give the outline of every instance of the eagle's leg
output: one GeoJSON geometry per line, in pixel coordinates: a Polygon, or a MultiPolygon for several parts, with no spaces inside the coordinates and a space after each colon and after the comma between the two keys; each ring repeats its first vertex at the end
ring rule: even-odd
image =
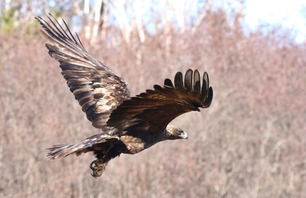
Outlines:
{"type": "Polygon", "coordinates": [[[91,175],[96,178],[96,177],[100,177],[104,171],[106,166],[107,166],[108,163],[109,162],[102,159],[96,159],[98,160],[93,160],[95,161],[91,162],[90,167],[91,171],[91,175]]]}

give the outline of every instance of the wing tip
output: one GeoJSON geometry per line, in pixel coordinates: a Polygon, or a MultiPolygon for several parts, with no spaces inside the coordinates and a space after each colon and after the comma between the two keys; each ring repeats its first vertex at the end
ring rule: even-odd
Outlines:
{"type": "Polygon", "coordinates": [[[201,77],[199,72],[197,69],[193,70],[192,69],[188,69],[186,72],[185,77],[185,81],[184,83],[185,85],[184,89],[187,89],[188,91],[192,91],[193,93],[197,95],[201,95],[202,105],[203,108],[208,108],[211,104],[213,97],[213,89],[210,85],[208,72],[207,74],[206,70],[203,74],[202,79],[202,85],[201,82],[201,77]],[[186,82],[186,81],[190,81],[188,82],[186,82]]]}
{"type": "Polygon", "coordinates": [[[212,101],[213,97],[213,89],[210,85],[208,72],[207,74],[206,70],[203,74],[202,79],[200,73],[198,69],[193,70],[189,68],[184,75],[180,71],[175,74],[174,81],[174,86],[170,79],[165,79],[164,84],[164,88],[170,88],[186,90],[190,93],[189,94],[199,95],[201,101],[201,103],[200,107],[205,108],[209,107],[212,101]]]}

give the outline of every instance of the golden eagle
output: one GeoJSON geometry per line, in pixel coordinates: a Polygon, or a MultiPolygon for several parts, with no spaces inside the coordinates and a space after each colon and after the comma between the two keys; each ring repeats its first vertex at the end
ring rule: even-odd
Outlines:
{"type": "Polygon", "coordinates": [[[131,98],[126,84],[123,79],[114,74],[109,68],[89,54],[85,49],[80,40],[77,34],[73,35],[64,20],[64,29],[51,14],[47,20],[40,17],[36,17],[43,29],[42,33],[49,41],[46,45],[50,56],[59,61],[63,76],[66,80],[71,92],[72,92],[94,127],[102,129],[101,133],[91,136],[76,144],[60,145],[55,145],[48,149],[51,151],[47,154],[47,159],[53,159],[62,158],[72,154],[78,155],[88,152],[93,152],[97,159],[90,164],[91,173],[93,177],[101,176],[108,162],[122,153],[129,154],[135,154],[161,141],[168,140],[183,139],[187,139],[187,134],[182,130],[169,124],[173,119],[182,114],[191,111],[199,111],[199,108],[208,108],[212,101],[213,95],[213,91],[209,84],[208,74],[205,72],[201,81],[199,70],[188,69],[184,77],[181,72],[177,72],[174,79],[174,83],[169,79],[165,79],[163,86],[155,85],[153,90],[148,90],[131,98]]]}

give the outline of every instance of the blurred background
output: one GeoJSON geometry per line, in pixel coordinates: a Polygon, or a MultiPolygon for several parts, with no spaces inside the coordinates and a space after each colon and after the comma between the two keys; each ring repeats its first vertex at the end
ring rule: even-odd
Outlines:
{"type": "Polygon", "coordinates": [[[62,1],[56,0],[38,1],[2,0],[0,4],[0,176],[0,197],[167,197],[306,197],[306,88],[306,5],[299,1],[273,1],[267,2],[246,0],[219,1],[209,0],[167,0],[163,1],[149,0],[94,0],[62,1]],[[93,128],[66,85],[57,62],[50,57],[44,45],[46,40],[40,33],[40,28],[34,16],[44,16],[50,12],[56,17],[65,19],[73,31],[78,33],[87,50],[126,80],[133,96],[162,82],[166,78],[173,78],[177,71],[185,72],[189,68],[208,72],[214,91],[214,97],[211,108],[183,115],[172,122],[189,133],[189,141],[170,141],[160,143],[136,155],[122,155],[110,162],[101,178],[95,179],[89,173],[89,163],[95,158],[90,154],[69,157],[62,160],[48,161],[45,157],[47,148],[53,144],[77,142],[99,131],[93,128]]]}

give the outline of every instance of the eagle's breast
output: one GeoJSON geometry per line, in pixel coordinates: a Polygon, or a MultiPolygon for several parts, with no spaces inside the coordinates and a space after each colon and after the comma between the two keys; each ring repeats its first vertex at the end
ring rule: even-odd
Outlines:
{"type": "Polygon", "coordinates": [[[135,154],[145,149],[145,144],[146,144],[142,139],[138,137],[134,137],[129,135],[124,135],[120,137],[120,139],[125,145],[127,149],[127,151],[125,153],[131,154],[135,154]]]}
{"type": "Polygon", "coordinates": [[[131,154],[135,154],[143,150],[148,148],[158,142],[157,137],[143,133],[147,135],[145,136],[138,136],[126,135],[120,136],[120,139],[125,145],[127,149],[127,151],[123,153],[131,154]]]}

